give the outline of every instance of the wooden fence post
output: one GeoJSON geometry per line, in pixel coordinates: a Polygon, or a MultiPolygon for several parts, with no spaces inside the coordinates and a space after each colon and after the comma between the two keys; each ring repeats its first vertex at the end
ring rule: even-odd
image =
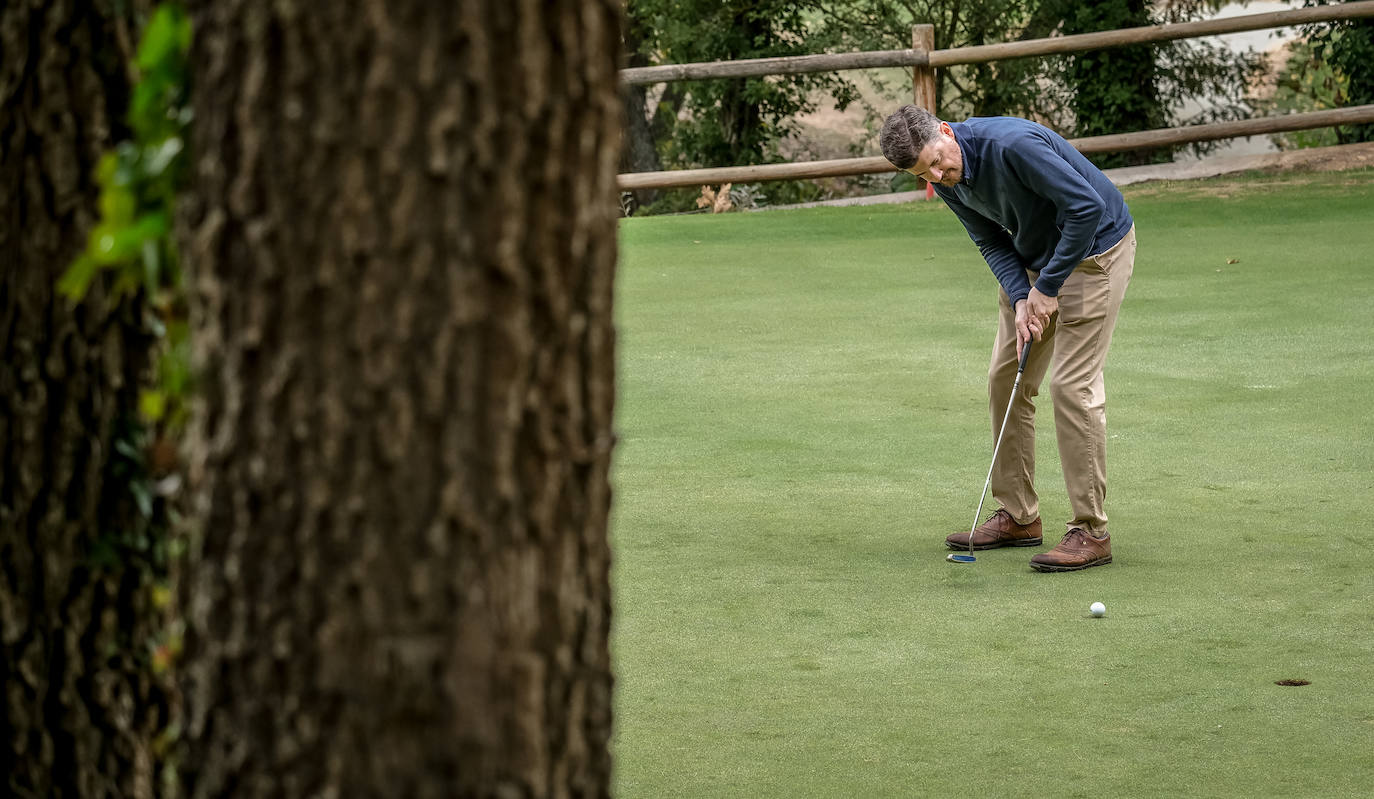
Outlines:
{"type": "MultiPolygon", "coordinates": [[[[936,89],[935,68],[928,66],[915,66],[913,70],[913,82],[914,104],[936,114],[936,89]]],[[[912,49],[930,53],[934,51],[934,24],[918,24],[912,26],[912,49]]]]}
{"type": "MultiPolygon", "coordinates": [[[[914,104],[936,114],[936,82],[934,66],[913,66],[913,86],[914,104]]],[[[912,49],[921,50],[928,54],[934,52],[934,24],[917,24],[912,26],[912,49]]],[[[922,184],[925,199],[932,199],[934,195],[933,186],[923,179],[918,179],[918,184],[922,184]]]]}

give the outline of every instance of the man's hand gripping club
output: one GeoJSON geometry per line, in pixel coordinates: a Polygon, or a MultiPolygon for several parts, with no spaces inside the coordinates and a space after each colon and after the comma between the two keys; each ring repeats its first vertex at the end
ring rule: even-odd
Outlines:
{"type": "Polygon", "coordinates": [[[1032,340],[1040,341],[1049,324],[1051,318],[1058,310],[1058,299],[1041,293],[1037,288],[1032,287],[1028,298],[1016,303],[1017,354],[1019,359],[1025,343],[1032,340]]]}

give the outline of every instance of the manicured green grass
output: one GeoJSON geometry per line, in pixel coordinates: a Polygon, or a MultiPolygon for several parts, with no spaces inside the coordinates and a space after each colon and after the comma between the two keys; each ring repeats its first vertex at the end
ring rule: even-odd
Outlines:
{"type": "MultiPolygon", "coordinates": [[[[1082,572],[1045,575],[1029,570],[1030,549],[988,551],[964,567],[945,562],[944,534],[969,526],[991,455],[985,382],[994,325],[995,282],[954,217],[940,203],[625,220],[616,312],[621,333],[615,513],[616,792],[620,797],[1359,796],[1374,785],[1374,280],[1374,171],[1128,187],[1140,251],[1108,364],[1110,513],[1116,563],[1082,572]],[[1109,608],[1103,620],[1087,613],[1097,599],[1109,608]],[[1305,688],[1274,685],[1286,677],[1310,680],[1305,688]]],[[[1041,395],[1038,478],[1048,546],[1068,516],[1046,388],[1041,395]]]]}

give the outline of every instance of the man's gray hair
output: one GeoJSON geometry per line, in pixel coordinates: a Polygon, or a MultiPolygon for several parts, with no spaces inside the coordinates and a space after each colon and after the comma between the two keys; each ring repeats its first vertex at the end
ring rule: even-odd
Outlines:
{"type": "Polygon", "coordinates": [[[880,136],[880,143],[884,157],[900,170],[910,169],[918,160],[920,152],[939,135],[940,120],[927,110],[914,105],[904,105],[885,119],[880,136]]]}

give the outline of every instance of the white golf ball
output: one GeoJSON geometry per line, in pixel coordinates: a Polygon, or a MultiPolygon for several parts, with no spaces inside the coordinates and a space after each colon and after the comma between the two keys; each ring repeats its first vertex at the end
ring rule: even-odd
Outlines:
{"type": "Polygon", "coordinates": [[[1106,612],[1106,606],[1101,602],[1093,602],[1090,607],[1090,611],[1093,616],[1099,618],[1104,616],[1106,612]]]}

